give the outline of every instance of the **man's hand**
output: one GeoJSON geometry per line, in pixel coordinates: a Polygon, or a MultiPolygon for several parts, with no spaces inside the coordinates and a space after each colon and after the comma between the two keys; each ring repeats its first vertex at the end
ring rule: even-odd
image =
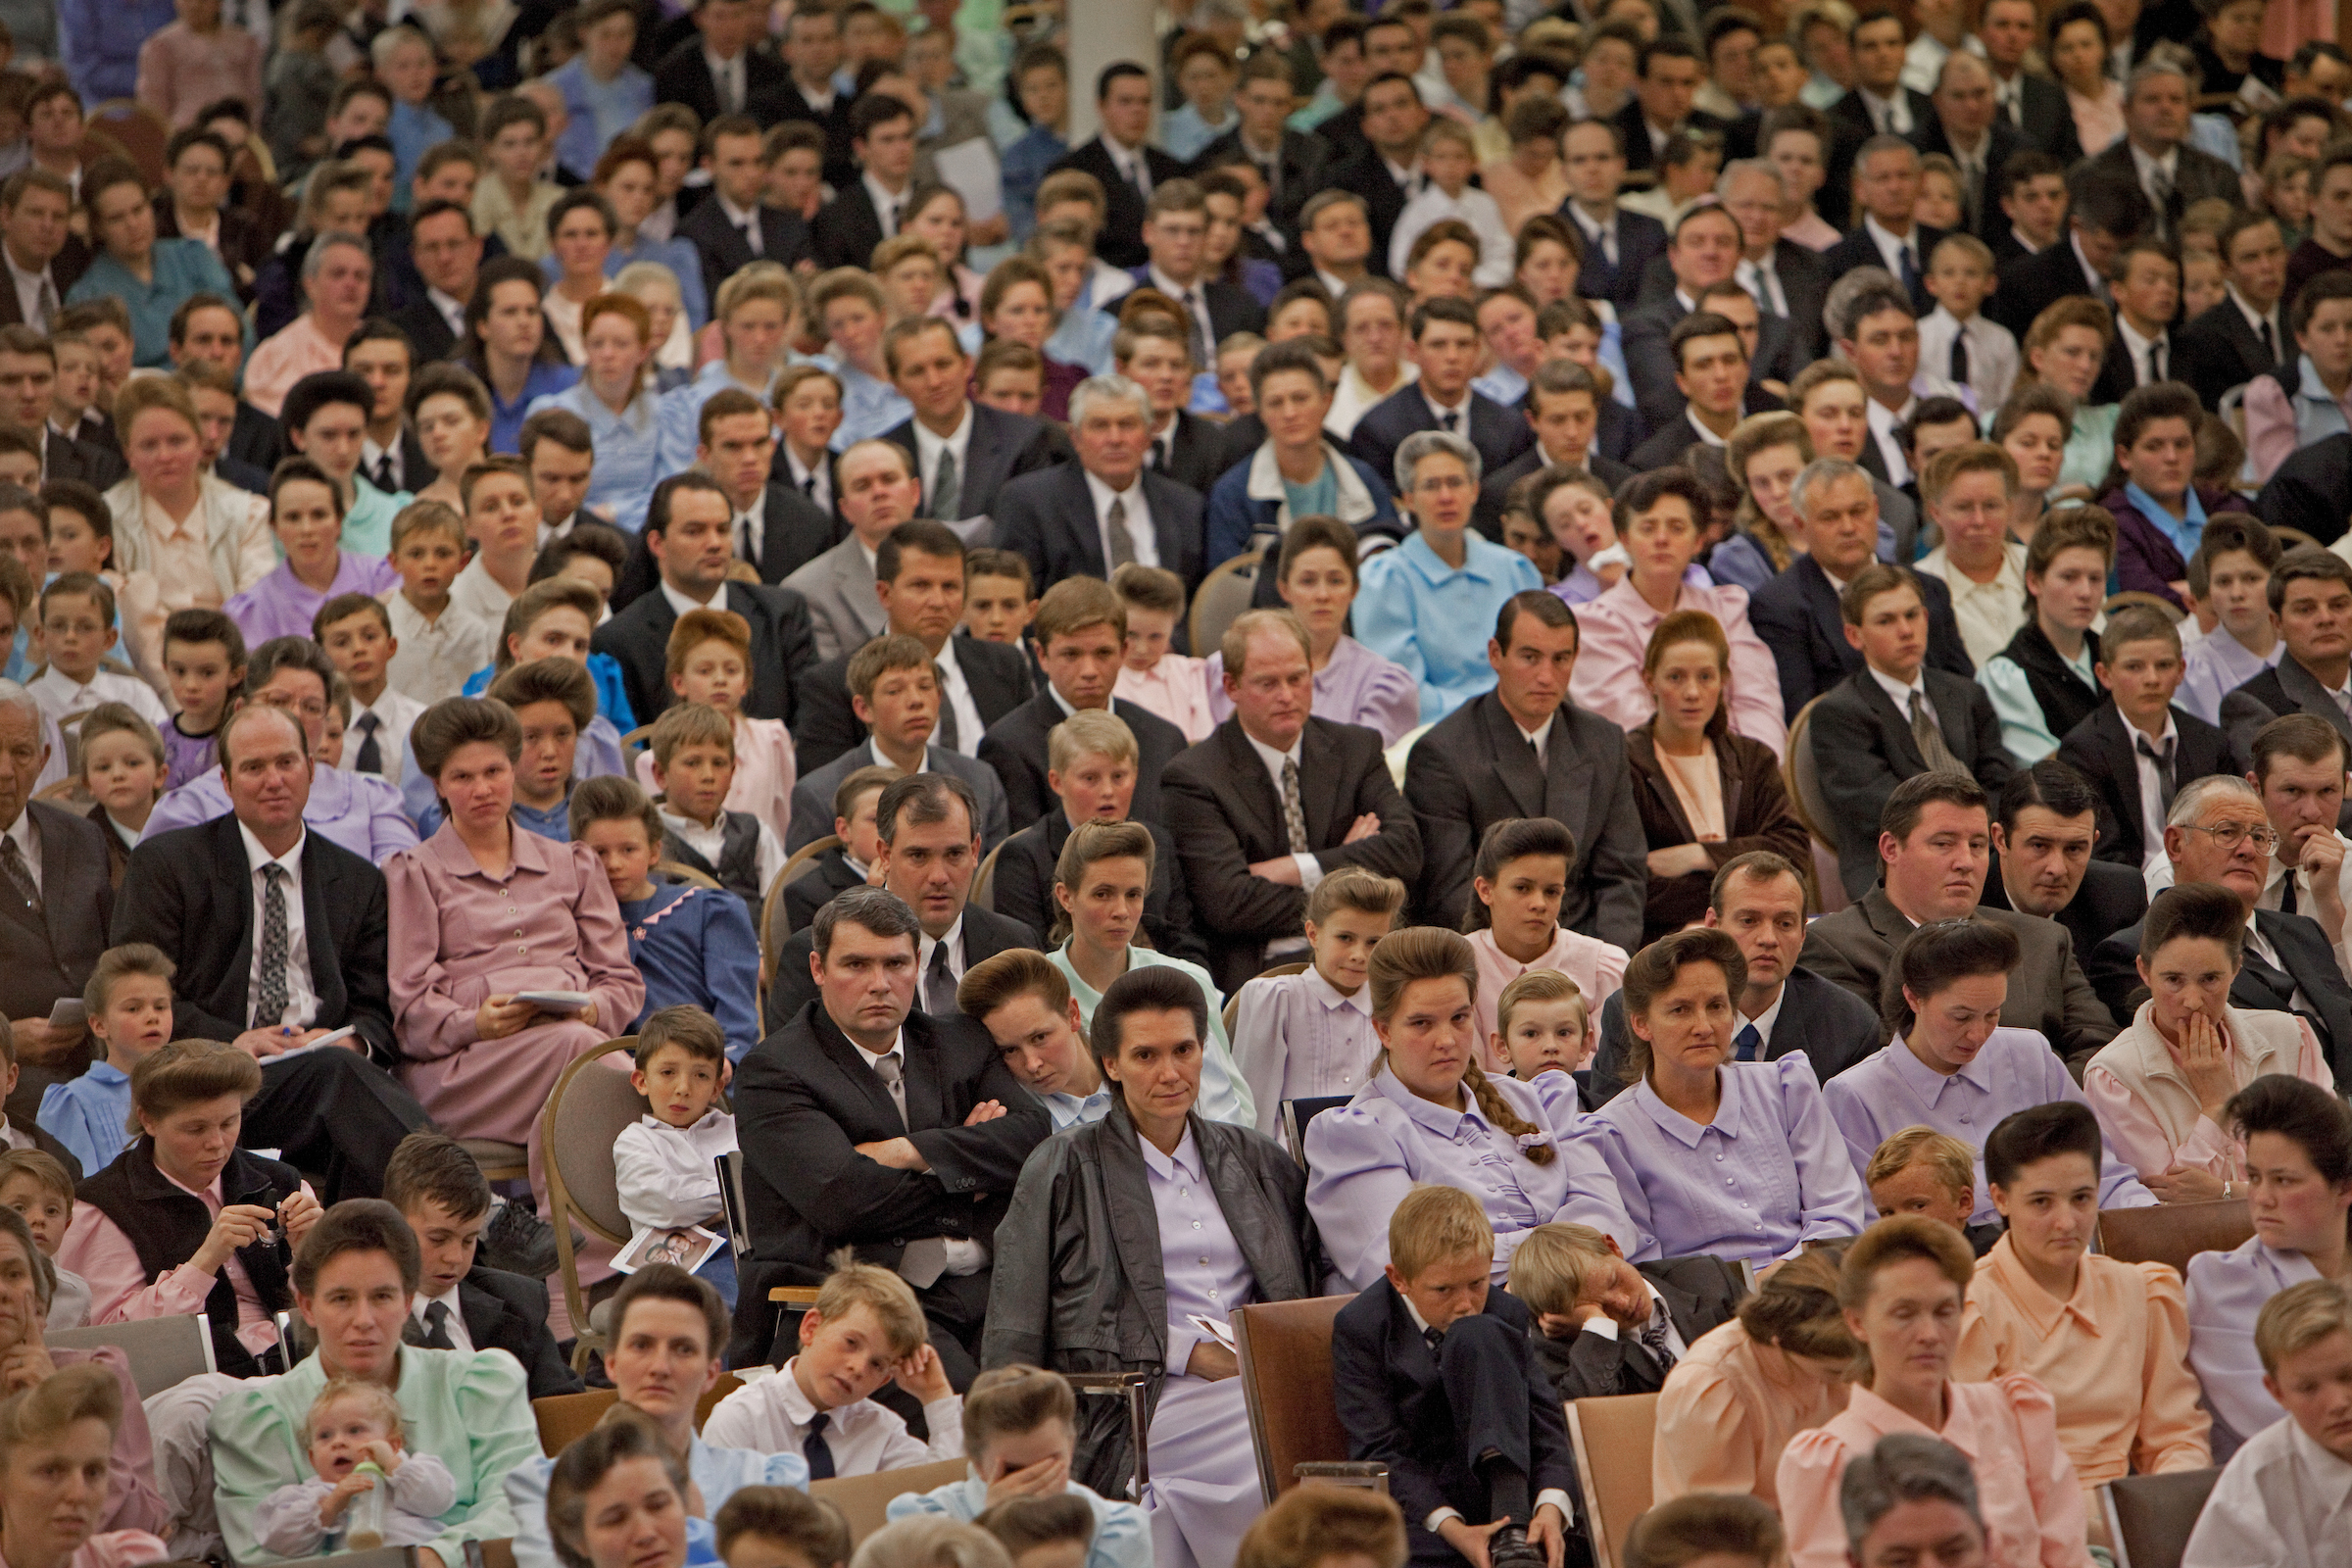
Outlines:
{"type": "Polygon", "coordinates": [[[1544,1553],[1547,1568],[1563,1568],[1565,1521],[1555,1504],[1546,1503],[1536,1509],[1527,1532],[1529,1544],[1541,1546],[1544,1553]]]}
{"type": "Polygon", "coordinates": [[[1238,1360],[1234,1352],[1213,1340],[1204,1339],[1195,1343],[1186,1367],[1187,1374],[1212,1383],[1238,1376],[1238,1360]]]}
{"type": "Polygon", "coordinates": [[[1067,1458],[1058,1453],[1017,1469],[1007,1470],[988,1484],[984,1505],[991,1507],[1017,1497],[1055,1497],[1066,1492],[1069,1478],[1067,1458]]]}
{"type": "Polygon", "coordinates": [[[238,1049],[259,1060],[267,1060],[293,1047],[294,1039],[283,1027],[255,1027],[240,1033],[232,1043],[238,1049]]]}
{"type": "Polygon", "coordinates": [[[975,1126],[1004,1117],[1009,1112],[997,1101],[987,1101],[975,1105],[962,1124],[966,1127],[975,1126]]]}
{"type": "Polygon", "coordinates": [[[62,1029],[52,1026],[46,1017],[11,1021],[10,1026],[17,1058],[21,1064],[51,1065],[62,1061],[83,1041],[86,1032],[78,1027],[62,1029]]]}
{"type": "Polygon", "coordinates": [[[889,1168],[909,1171],[928,1171],[928,1163],[909,1139],[904,1137],[854,1146],[854,1152],[889,1168]]]}
{"type": "Polygon", "coordinates": [[[1368,812],[1358,815],[1343,840],[1343,844],[1352,844],[1378,836],[1382,829],[1382,821],[1377,813],[1368,812]]]}
{"type": "Polygon", "coordinates": [[[954,1392],[936,1350],[925,1343],[898,1364],[894,1378],[898,1387],[922,1404],[928,1404],[950,1396],[954,1392]]]}
{"type": "Polygon", "coordinates": [[[1249,870],[1251,875],[1285,886],[1302,887],[1301,873],[1295,859],[1288,854],[1250,864],[1249,870]]]}
{"type": "Polygon", "coordinates": [[[2332,944],[2341,941],[2346,915],[2339,881],[2346,847],[2328,825],[2322,825],[2308,837],[2301,850],[2297,868],[2309,875],[2312,893],[2310,913],[2321,923],[2332,944]]]}
{"type": "Polygon", "coordinates": [[[1508,1520],[1499,1520],[1484,1525],[1470,1525],[1457,1516],[1442,1521],[1437,1534],[1475,1568],[1490,1568],[1489,1539],[1507,1524],[1508,1520]]]}

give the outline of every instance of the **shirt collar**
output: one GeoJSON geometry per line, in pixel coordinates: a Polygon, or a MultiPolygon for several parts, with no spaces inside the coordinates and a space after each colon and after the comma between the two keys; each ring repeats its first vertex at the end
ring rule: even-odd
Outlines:
{"type": "Polygon", "coordinates": [[[2176,178],[2179,160],[2178,144],[2160,157],[2150,155],[2133,142],[2127,141],[2135,169],[2143,181],[2151,172],[2161,172],[2168,180],[2176,178]]]}
{"type": "Polygon", "coordinates": [[[1311,962],[1302,975],[1302,987],[1308,996],[1327,1010],[1350,1008],[1369,1018],[1369,985],[1360,985],[1353,996],[1343,996],[1311,962]]]}
{"type": "Polygon", "coordinates": [[[1872,678],[1894,703],[1898,710],[1907,717],[1910,697],[1915,693],[1925,699],[1924,666],[1907,687],[1866,662],[1865,666],[1872,678]]]}
{"type": "Polygon", "coordinates": [[[1769,1046],[1779,1015],[1788,1000],[1788,989],[1786,977],[1773,1003],[1761,1013],[1752,1018],[1742,1020],[1755,1028],[1762,1042],[1769,1046]]]}
{"type": "Polygon", "coordinates": [[[302,854],[307,842],[307,829],[298,834],[295,844],[283,855],[271,856],[248,827],[240,819],[238,829],[246,853],[249,873],[259,873],[265,864],[276,863],[284,869],[293,885],[300,886],[302,854]]]}
{"type": "Polygon", "coordinates": [[[2276,336],[2278,306],[2276,302],[2269,313],[2257,311],[2232,284],[2226,284],[2226,292],[2249,325],[2258,329],[2265,325],[2272,325],[2276,336]]]}
{"type": "Polygon", "coordinates": [[[1269,769],[1278,773],[1285,762],[1299,763],[1302,760],[1303,730],[1287,753],[1279,752],[1250,734],[1244,729],[1244,737],[1261,760],[1269,769]]]}
{"type": "Polygon", "coordinates": [[[1164,1153],[1148,1139],[1138,1136],[1138,1144],[1148,1169],[1161,1180],[1187,1179],[1199,1182],[1200,1157],[1188,1120],[1186,1128],[1175,1151],[1171,1153],[1164,1153]]]}
{"type": "Polygon", "coordinates": [[[2060,1329],[2062,1319],[2072,1316],[2079,1331],[2094,1337],[2103,1337],[2099,1322],[2088,1301],[2089,1274],[2096,1262],[2086,1256],[2079,1263],[2075,1288],[2069,1298],[2061,1302],[2029,1276],[2015,1252],[2012,1238],[2004,1234],[1979,1266],[1980,1272],[1991,1275],[2040,1339],[2046,1341],[2060,1329]]]}
{"type": "Polygon", "coordinates": [[[1142,480],[1143,469],[1139,468],[1136,476],[1125,490],[1113,490],[1105,481],[1081,466],[1096,511],[1098,521],[1114,497],[1126,500],[1131,510],[1143,503],[1142,480]]]}
{"type": "Polygon", "coordinates": [[[870,1069],[885,1057],[898,1056],[903,1066],[905,1061],[904,1043],[904,1032],[903,1027],[886,1051],[878,1054],[869,1052],[852,1039],[850,1043],[870,1069]]]}
{"type": "Polygon", "coordinates": [[[1898,1033],[1887,1047],[1888,1062],[1896,1076],[1932,1106],[1939,1097],[1944,1084],[1955,1081],[1965,1082],[1979,1091],[1989,1091],[1985,1070],[1989,1045],[1966,1065],[1951,1074],[1943,1074],[1927,1065],[1898,1033]]]}
{"type": "Polygon", "coordinates": [[[663,577],[659,580],[660,591],[676,614],[681,616],[693,611],[706,609],[716,606],[724,609],[725,587],[723,580],[709,602],[697,602],[676,588],[663,577]]]}
{"type": "Polygon", "coordinates": [[[2328,1500],[2331,1511],[2341,1509],[2352,1496],[2352,1465],[2326,1450],[2290,1419],[2288,1441],[2290,1447],[2306,1472],[2328,1500]]]}
{"type": "Polygon", "coordinates": [[[1738,1119],[1732,1102],[1739,1092],[1740,1075],[1718,1067],[1719,1106],[1712,1122],[1701,1125],[1667,1105],[1644,1076],[1633,1089],[1640,1106],[1669,1138],[1695,1151],[1710,1130],[1736,1141],[1739,1135],[1738,1119]]]}
{"type": "Polygon", "coordinates": [[[935,433],[918,418],[911,421],[918,447],[926,447],[934,455],[943,447],[961,451],[967,447],[974,420],[973,406],[967,398],[963,405],[960,418],[956,428],[944,436],[935,433]]]}
{"type": "Polygon", "coordinates": [[[5,830],[4,836],[14,841],[29,864],[37,852],[37,842],[31,814],[28,807],[20,810],[17,820],[5,830]]]}

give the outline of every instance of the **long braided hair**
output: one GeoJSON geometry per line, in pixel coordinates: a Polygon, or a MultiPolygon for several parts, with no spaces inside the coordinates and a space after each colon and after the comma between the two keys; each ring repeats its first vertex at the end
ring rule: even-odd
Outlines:
{"type": "MultiPolygon", "coordinates": [[[[1479,976],[1473,949],[1461,934],[1424,925],[1391,933],[1374,948],[1368,973],[1372,1017],[1385,1027],[1394,1017],[1408,986],[1418,981],[1460,978],[1470,1001],[1475,1003],[1479,976]]],[[[1485,1074],[1473,1053],[1468,1058],[1461,1082],[1491,1125],[1516,1140],[1541,1131],[1520,1115],[1485,1074]]],[[[1523,1154],[1536,1165],[1550,1165],[1558,1155],[1549,1142],[1522,1148],[1523,1154]]]]}

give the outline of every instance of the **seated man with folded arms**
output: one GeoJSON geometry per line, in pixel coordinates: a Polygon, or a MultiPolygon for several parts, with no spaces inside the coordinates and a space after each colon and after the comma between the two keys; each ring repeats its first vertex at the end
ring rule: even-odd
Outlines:
{"type": "MultiPolygon", "coordinates": [[[[696,1432],[697,1404],[724,1372],[723,1353],[730,1318],[714,1288],[675,1265],[657,1263],[631,1273],[612,1299],[612,1343],[604,1362],[618,1396],[617,1404],[651,1420],[689,1473],[701,1511],[686,1524],[689,1540],[709,1561],[710,1520],[735,1493],[747,1487],[808,1487],[809,1468],[797,1447],[771,1452],[717,1446],[696,1432]]],[[[534,1458],[517,1465],[504,1480],[504,1494],[516,1525],[514,1545],[517,1568],[558,1568],[563,1559],[547,1530],[547,1497],[553,1458],[534,1458]]]]}
{"type": "Polygon", "coordinates": [[[2207,1499],[2181,1556],[2182,1568],[2234,1568],[2243,1564],[2317,1564],[2338,1550],[2342,1533],[2339,1483],[2352,1458],[2352,1425],[2346,1422],[2346,1391],[2352,1388],[2352,1297],[2338,1281],[2327,1278],[2294,1284],[2268,1300],[2256,1321],[2253,1340],[2262,1364],[2264,1386],[2285,1410],[2285,1416],[2252,1438],[2227,1464],[2207,1499]]]}

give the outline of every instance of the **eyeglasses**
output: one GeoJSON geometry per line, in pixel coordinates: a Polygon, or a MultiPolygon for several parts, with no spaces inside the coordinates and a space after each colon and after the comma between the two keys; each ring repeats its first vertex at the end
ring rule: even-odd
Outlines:
{"type": "Polygon", "coordinates": [[[2252,826],[2238,822],[2226,822],[2215,825],[2190,824],[2192,830],[2210,835],[2219,850],[2232,851],[2250,841],[2256,849],[2267,856],[2282,842],[2281,835],[2266,826],[2252,826]]]}

